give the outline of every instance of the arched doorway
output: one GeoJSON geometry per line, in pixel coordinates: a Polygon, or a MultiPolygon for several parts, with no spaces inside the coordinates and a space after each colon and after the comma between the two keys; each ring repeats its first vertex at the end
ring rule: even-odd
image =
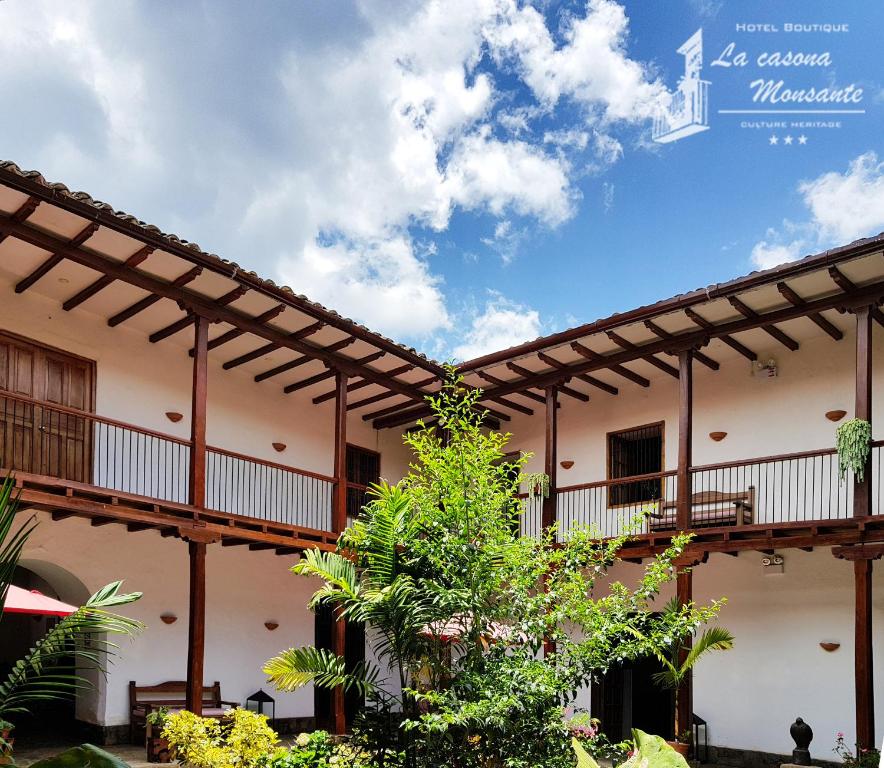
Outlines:
{"type": "MultiPolygon", "coordinates": [[[[88,673],[84,675],[94,687],[79,692],[75,699],[37,702],[30,707],[31,713],[13,716],[17,746],[37,746],[78,740],[80,721],[95,722],[103,694],[103,677],[97,674],[88,673]]],[[[26,558],[21,560],[13,578],[13,584],[26,589],[35,589],[46,595],[74,605],[81,605],[89,598],[89,591],[82,582],[70,573],[54,563],[26,558]]],[[[0,674],[4,679],[14,663],[21,659],[60,620],[56,617],[6,613],[0,622],[0,674]]]]}

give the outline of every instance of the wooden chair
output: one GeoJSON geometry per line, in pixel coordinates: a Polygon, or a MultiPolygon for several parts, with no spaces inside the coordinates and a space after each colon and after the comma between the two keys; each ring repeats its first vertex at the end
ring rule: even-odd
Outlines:
{"type": "MultiPolygon", "coordinates": [[[[168,681],[155,685],[137,685],[135,681],[129,681],[130,723],[130,742],[135,744],[136,729],[146,729],[146,717],[152,710],[165,707],[172,711],[183,710],[186,706],[186,681],[168,681]]],[[[220,682],[216,681],[210,686],[204,686],[202,690],[203,716],[219,718],[224,716],[229,709],[239,706],[238,702],[225,701],[221,697],[220,682]]]]}
{"type": "MultiPolygon", "coordinates": [[[[717,491],[704,491],[691,494],[691,528],[727,526],[741,526],[752,523],[755,504],[755,486],[750,486],[744,491],[729,493],[717,491]]],[[[651,516],[649,523],[650,532],[674,530],[676,526],[676,502],[665,502],[660,505],[661,512],[651,516]]]]}

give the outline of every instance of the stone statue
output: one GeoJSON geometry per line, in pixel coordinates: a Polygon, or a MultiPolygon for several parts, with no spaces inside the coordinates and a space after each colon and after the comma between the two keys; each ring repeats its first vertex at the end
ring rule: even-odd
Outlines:
{"type": "Polygon", "coordinates": [[[810,726],[799,716],[791,726],[790,731],[791,736],[795,742],[796,746],[792,753],[794,765],[803,766],[811,766],[811,760],[809,746],[813,738],[813,732],[810,726]]]}

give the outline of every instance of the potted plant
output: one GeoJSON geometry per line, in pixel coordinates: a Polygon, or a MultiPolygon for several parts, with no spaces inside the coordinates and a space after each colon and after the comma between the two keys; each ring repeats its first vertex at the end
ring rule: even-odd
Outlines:
{"type": "Polygon", "coordinates": [[[10,735],[15,726],[12,723],[0,717],[0,764],[5,765],[13,763],[12,754],[12,749],[14,742],[14,738],[10,735]]]}
{"type": "Polygon", "coordinates": [[[169,742],[162,735],[169,712],[167,707],[162,706],[156,709],[152,709],[146,716],[147,730],[146,737],[147,761],[153,763],[171,763],[171,756],[169,742]]]}

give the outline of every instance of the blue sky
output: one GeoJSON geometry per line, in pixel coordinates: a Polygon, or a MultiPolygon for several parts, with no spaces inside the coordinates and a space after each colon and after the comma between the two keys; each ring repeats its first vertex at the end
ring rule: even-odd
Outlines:
{"type": "MultiPolygon", "coordinates": [[[[8,116],[0,125],[0,154],[237,261],[435,357],[469,357],[884,230],[884,85],[877,53],[884,17],[881,4],[796,1],[771,3],[712,0],[540,2],[533,5],[512,0],[258,3],[117,0],[113,2],[0,1],[0,83],[8,116]],[[666,106],[685,64],[675,49],[703,28],[703,78],[709,81],[709,129],[666,145],[652,141],[652,116],[666,106]],[[750,83],[757,78],[782,79],[789,89],[861,87],[860,115],[722,115],[717,110],[754,108],[750,83]],[[824,54],[819,66],[759,66],[759,54],[789,51],[824,54]],[[730,44],[747,55],[746,67],[712,66],[730,44]],[[785,24],[830,24],[845,31],[787,32],[785,24]],[[792,126],[797,121],[838,123],[838,127],[792,126]],[[784,120],[787,127],[752,127],[755,122],[784,120]]],[[[779,104],[768,108],[844,108],[841,104],[779,104]]]]}

